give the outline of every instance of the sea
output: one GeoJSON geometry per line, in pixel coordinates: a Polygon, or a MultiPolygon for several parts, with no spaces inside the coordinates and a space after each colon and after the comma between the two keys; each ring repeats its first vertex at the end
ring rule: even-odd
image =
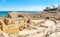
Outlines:
{"type": "MultiPolygon", "coordinates": [[[[26,13],[26,12],[30,14],[35,14],[41,11],[14,11],[17,12],[26,13]]],[[[7,16],[9,12],[14,12],[12,11],[0,11],[0,16],[7,16]]]]}

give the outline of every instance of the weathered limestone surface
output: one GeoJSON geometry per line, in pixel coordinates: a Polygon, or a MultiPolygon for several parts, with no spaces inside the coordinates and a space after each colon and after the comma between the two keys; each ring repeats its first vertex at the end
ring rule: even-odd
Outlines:
{"type": "MultiPolygon", "coordinates": [[[[60,37],[60,20],[59,21],[55,19],[55,20],[50,20],[50,19],[33,19],[32,17],[35,17],[35,16],[33,16],[31,17],[31,15],[28,14],[24,14],[24,13],[17,13],[17,12],[12,12],[12,13],[9,13],[8,17],[5,18],[3,19],[0,19],[0,37],[60,37]],[[23,14],[24,14],[24,15],[23,14]]],[[[48,15],[51,18],[54,16],[52,15],[52,17],[48,15]]],[[[38,18],[42,16],[40,16],[38,15],[39,17],[38,18]]],[[[45,16],[44,18],[48,16],[45,16]]],[[[44,16],[44,15],[43,15],[44,16]]],[[[37,17],[37,16],[36,16],[37,17]]]]}

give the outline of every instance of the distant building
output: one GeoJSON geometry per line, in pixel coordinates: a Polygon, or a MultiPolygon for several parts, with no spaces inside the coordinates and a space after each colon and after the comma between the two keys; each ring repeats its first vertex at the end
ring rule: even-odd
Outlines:
{"type": "Polygon", "coordinates": [[[60,12],[60,6],[56,7],[52,7],[54,8],[46,7],[47,8],[43,10],[46,11],[53,13],[60,12]]]}

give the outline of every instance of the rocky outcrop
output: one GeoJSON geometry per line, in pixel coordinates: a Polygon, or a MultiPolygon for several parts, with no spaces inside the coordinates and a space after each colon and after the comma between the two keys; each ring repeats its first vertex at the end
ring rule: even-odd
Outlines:
{"type": "Polygon", "coordinates": [[[7,15],[9,16],[4,18],[5,19],[0,19],[0,31],[1,29],[0,33],[0,37],[60,37],[59,33],[60,35],[60,15],[59,17],[60,13],[58,12],[54,13],[45,11],[41,11],[43,12],[35,14],[23,13],[15,12],[11,12],[7,15]],[[57,34],[57,35],[56,36],[56,34],[57,34]]]}
{"type": "Polygon", "coordinates": [[[9,18],[16,18],[23,17],[21,18],[28,17],[29,17],[29,14],[27,13],[15,12],[10,12],[8,15],[9,18]]]}

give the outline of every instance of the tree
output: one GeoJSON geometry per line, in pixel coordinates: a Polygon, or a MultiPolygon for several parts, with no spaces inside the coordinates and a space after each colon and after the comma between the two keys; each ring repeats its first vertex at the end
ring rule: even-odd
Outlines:
{"type": "Polygon", "coordinates": [[[50,9],[50,7],[46,7],[46,9],[50,9]]]}
{"type": "Polygon", "coordinates": [[[55,5],[52,5],[52,8],[55,8],[55,5]]]}

